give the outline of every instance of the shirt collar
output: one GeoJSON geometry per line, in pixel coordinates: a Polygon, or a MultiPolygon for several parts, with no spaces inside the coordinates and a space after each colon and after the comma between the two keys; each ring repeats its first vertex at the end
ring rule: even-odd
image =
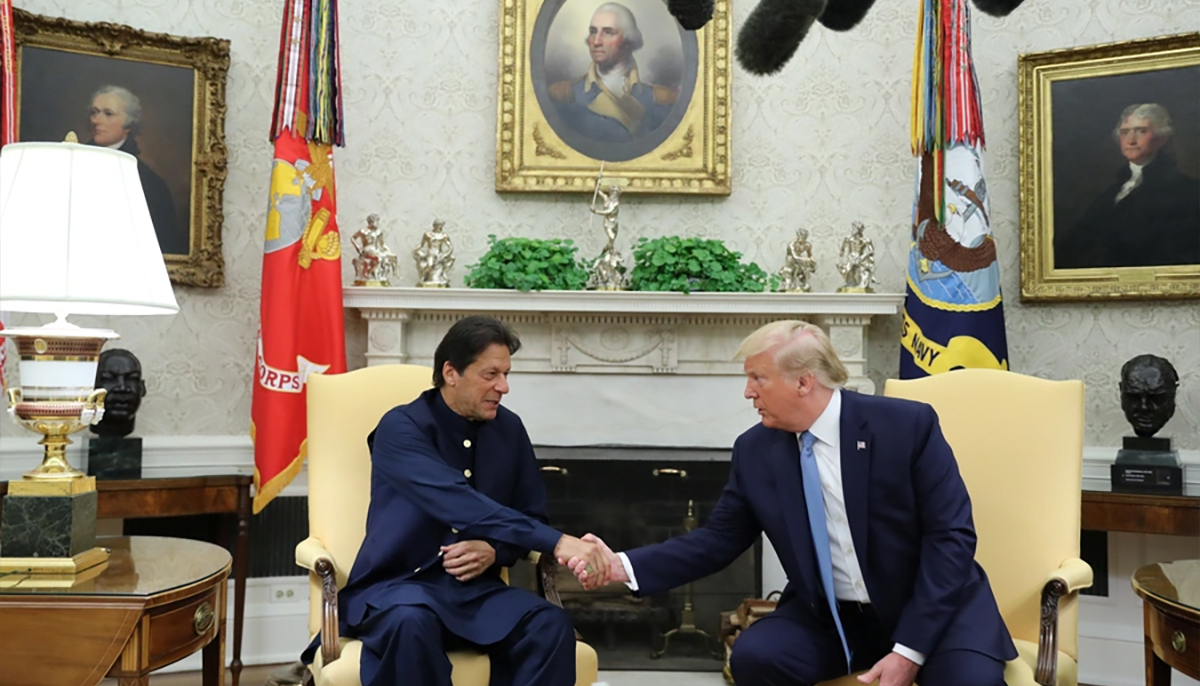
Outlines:
{"type": "Polygon", "coordinates": [[[1145,167],[1153,161],[1153,158],[1145,164],[1140,165],[1133,162],[1129,162],[1132,177],[1133,176],[1138,176],[1143,172],[1145,167]]]}
{"type": "Polygon", "coordinates": [[[840,389],[834,389],[828,404],[822,413],[814,422],[809,431],[820,441],[836,449],[840,448],[840,417],[842,401],[840,389]]]}
{"type": "Polygon", "coordinates": [[[472,421],[460,415],[450,408],[442,396],[440,389],[434,389],[434,401],[432,405],[432,412],[437,423],[443,427],[461,435],[474,436],[477,432],[481,422],[472,421]]]}

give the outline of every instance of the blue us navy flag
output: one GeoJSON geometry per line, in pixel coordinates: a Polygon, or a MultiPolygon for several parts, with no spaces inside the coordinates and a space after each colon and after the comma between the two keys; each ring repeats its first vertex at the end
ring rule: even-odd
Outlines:
{"type": "Polygon", "coordinates": [[[900,378],[914,378],[960,368],[1009,369],[996,246],[990,226],[990,211],[982,157],[984,139],[978,86],[970,56],[969,11],[967,0],[923,0],[914,76],[912,146],[917,168],[901,344],[900,378]]]}

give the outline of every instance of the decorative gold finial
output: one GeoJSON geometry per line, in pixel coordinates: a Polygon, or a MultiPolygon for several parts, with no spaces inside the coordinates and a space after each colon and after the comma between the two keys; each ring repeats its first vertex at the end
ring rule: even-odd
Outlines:
{"type": "Polygon", "coordinates": [[[76,133],[73,131],[69,131],[66,136],[64,142],[71,143],[78,143],[78,139],[76,133]]]}

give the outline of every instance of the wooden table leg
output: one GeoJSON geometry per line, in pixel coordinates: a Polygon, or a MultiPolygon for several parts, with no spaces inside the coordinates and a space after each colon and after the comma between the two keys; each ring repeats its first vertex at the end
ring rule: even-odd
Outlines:
{"type": "Polygon", "coordinates": [[[203,648],[202,659],[203,664],[202,679],[203,686],[225,686],[225,648],[226,628],[225,613],[219,613],[220,623],[217,636],[203,648]]]}
{"type": "Polygon", "coordinates": [[[1171,667],[1157,656],[1154,651],[1154,646],[1151,636],[1153,624],[1156,618],[1156,611],[1149,602],[1143,602],[1144,616],[1144,638],[1146,686],[1170,686],[1171,680],[1171,667]]]}
{"type": "Polygon", "coordinates": [[[235,597],[234,612],[234,633],[233,658],[230,667],[232,678],[232,686],[239,686],[240,675],[242,668],[241,654],[246,584],[248,569],[249,545],[249,532],[251,512],[250,485],[246,483],[239,488],[238,495],[237,531],[234,555],[234,593],[235,597]]]}

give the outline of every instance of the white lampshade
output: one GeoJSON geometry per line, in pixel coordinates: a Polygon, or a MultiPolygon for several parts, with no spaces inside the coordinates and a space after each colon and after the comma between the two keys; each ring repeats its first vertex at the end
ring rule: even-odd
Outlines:
{"type": "Polygon", "coordinates": [[[172,314],[178,309],[140,181],[136,158],[119,150],[69,143],[14,143],[0,148],[0,310],[65,314],[114,315],[172,314]]]}

